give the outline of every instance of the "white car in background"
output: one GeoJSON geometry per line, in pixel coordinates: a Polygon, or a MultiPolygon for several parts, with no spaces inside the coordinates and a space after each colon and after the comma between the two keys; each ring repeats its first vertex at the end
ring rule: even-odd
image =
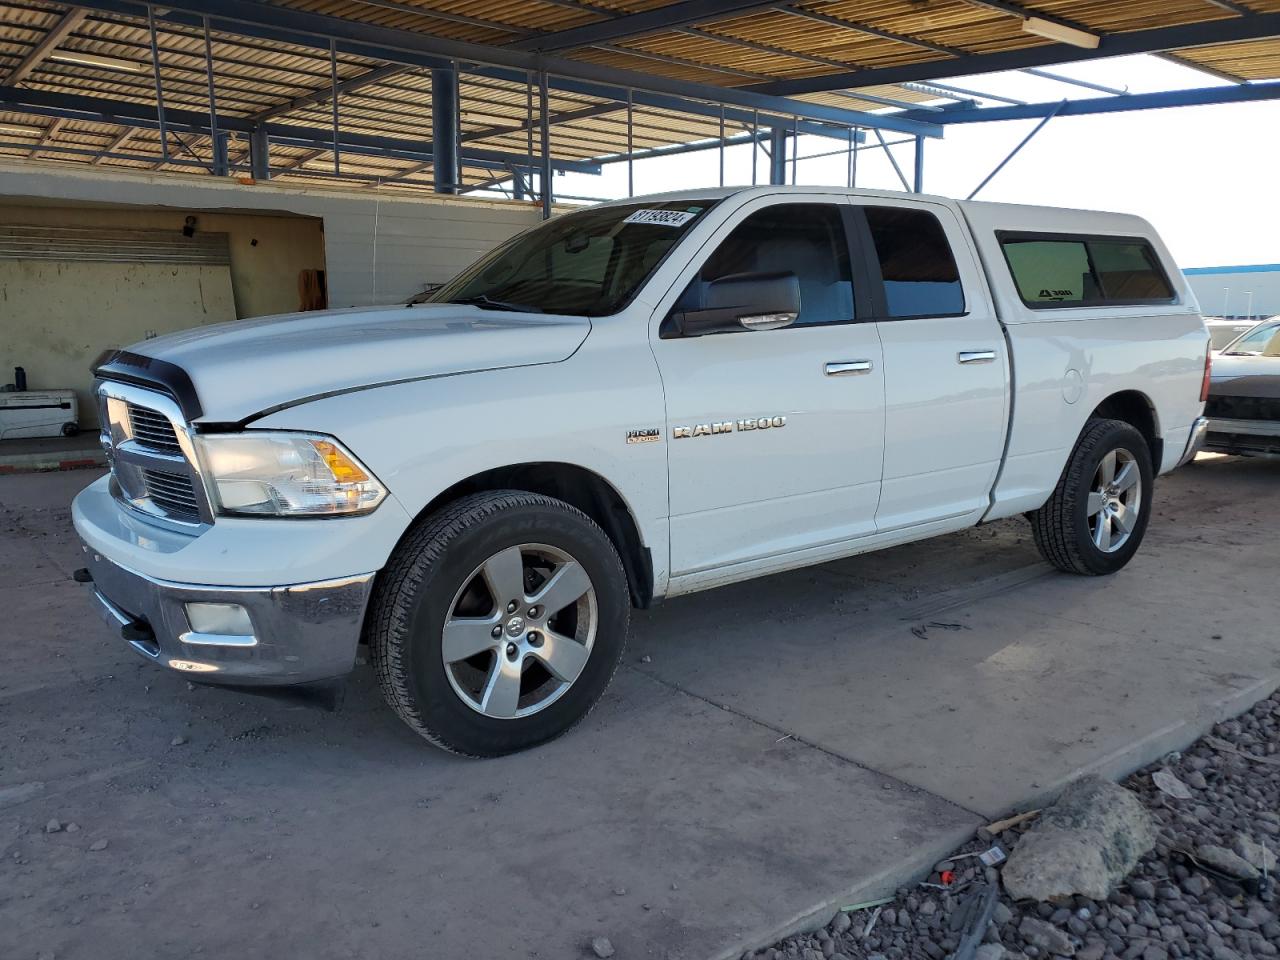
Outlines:
{"type": "Polygon", "coordinates": [[[1216,317],[1206,317],[1204,322],[1210,337],[1210,346],[1213,351],[1220,351],[1231,342],[1254,327],[1259,320],[1250,320],[1228,319],[1216,317]]]}

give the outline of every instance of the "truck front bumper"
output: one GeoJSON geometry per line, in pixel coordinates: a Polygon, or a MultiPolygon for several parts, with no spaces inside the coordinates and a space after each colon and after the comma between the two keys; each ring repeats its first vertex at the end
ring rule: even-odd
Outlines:
{"type": "Polygon", "coordinates": [[[352,670],[374,573],[314,583],[253,587],[220,587],[158,580],[127,569],[84,545],[95,604],[105,622],[139,654],[194,681],[238,685],[288,685],[339,678],[352,670]],[[193,628],[189,604],[215,604],[220,612],[237,605],[246,613],[251,632],[201,632],[193,628]]]}

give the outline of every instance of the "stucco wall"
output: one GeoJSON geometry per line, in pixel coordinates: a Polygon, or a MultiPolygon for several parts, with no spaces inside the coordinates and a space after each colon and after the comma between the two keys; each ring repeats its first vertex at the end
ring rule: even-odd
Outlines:
{"type": "Polygon", "coordinates": [[[0,197],[21,203],[23,197],[124,204],[172,209],[177,212],[293,213],[322,220],[330,305],[337,307],[390,303],[406,300],[428,283],[441,282],[508,237],[541,222],[537,204],[425,195],[410,198],[369,190],[301,188],[269,184],[243,185],[232,179],[130,173],[94,168],[91,173],[45,164],[0,161],[0,197]]]}
{"type": "MultiPolygon", "coordinates": [[[[299,308],[298,275],[304,269],[324,269],[325,263],[322,221],[300,217],[217,213],[200,210],[76,205],[30,205],[18,200],[0,198],[0,224],[172,230],[175,234],[182,229],[186,215],[196,215],[198,231],[228,233],[231,255],[231,278],[235,299],[235,319],[295,311],[299,308]]],[[[160,332],[184,327],[180,315],[156,317],[160,332]]]]}
{"type": "Polygon", "coordinates": [[[226,266],[182,264],[79,262],[29,260],[0,260],[0,382],[12,382],[13,367],[23,365],[31,389],[72,387],[78,394],[81,427],[88,429],[99,422],[92,395],[91,363],[107,347],[127,345],[151,335],[201,324],[235,319],[230,272],[226,266]]]}

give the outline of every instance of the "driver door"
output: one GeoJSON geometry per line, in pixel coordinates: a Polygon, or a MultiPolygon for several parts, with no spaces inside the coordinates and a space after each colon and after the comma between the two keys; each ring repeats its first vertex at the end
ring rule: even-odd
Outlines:
{"type": "Polygon", "coordinates": [[[669,472],[671,567],[675,588],[731,579],[840,551],[840,544],[874,533],[884,447],[884,385],[881,347],[875,323],[858,321],[869,310],[848,241],[849,205],[828,198],[801,199],[793,196],[753,200],[737,211],[695,258],[675,286],[681,292],[660,315],[651,340],[665,389],[669,472]],[[801,291],[801,310],[794,324],[784,328],[682,337],[671,319],[672,310],[696,310],[709,283],[722,277],[755,273],[795,273],[801,291]]]}

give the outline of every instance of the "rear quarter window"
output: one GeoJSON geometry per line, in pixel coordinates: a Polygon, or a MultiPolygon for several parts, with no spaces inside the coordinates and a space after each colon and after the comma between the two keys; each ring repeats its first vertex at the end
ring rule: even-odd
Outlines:
{"type": "Polygon", "coordinates": [[[1150,243],[1142,238],[997,232],[997,238],[1022,301],[1033,310],[1102,305],[1132,305],[1172,303],[1175,298],[1174,291],[1150,243]]]}

